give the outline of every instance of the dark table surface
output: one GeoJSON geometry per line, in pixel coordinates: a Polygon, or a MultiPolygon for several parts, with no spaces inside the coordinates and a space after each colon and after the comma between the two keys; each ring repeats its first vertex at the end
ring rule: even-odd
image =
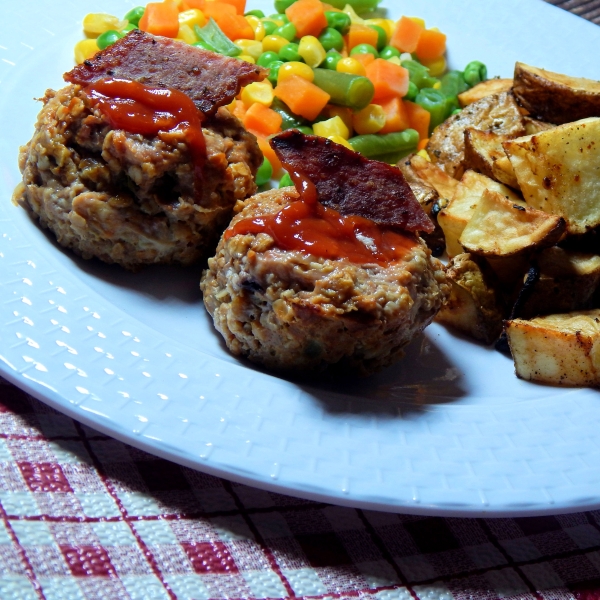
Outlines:
{"type": "MultiPolygon", "coordinates": [[[[510,519],[467,519],[406,516],[343,508],[277,495],[211,477],[154,457],[98,433],[58,413],[0,379],[0,599],[94,599],[313,598],[353,598],[387,600],[429,600],[513,598],[594,600],[600,598],[600,511],[568,515],[510,519]]],[[[600,24],[600,1],[548,0],[553,4],[600,24]]]]}

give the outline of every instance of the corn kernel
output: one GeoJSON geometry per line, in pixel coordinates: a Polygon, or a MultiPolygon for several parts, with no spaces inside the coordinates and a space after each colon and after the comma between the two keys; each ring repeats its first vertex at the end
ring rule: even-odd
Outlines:
{"type": "Polygon", "coordinates": [[[424,29],[426,28],[426,25],[425,20],[419,17],[409,17],[411,20],[418,24],[424,29]]]}
{"type": "Polygon", "coordinates": [[[302,37],[299,42],[298,53],[310,67],[316,68],[325,60],[326,52],[319,40],[313,36],[308,35],[302,37]]]}
{"type": "Polygon", "coordinates": [[[328,137],[328,139],[335,143],[339,144],[353,151],[354,151],[354,149],[350,143],[344,138],[340,136],[336,135],[333,135],[328,137]]]}
{"type": "Polygon", "coordinates": [[[252,28],[254,32],[254,36],[256,41],[262,41],[266,34],[264,26],[262,21],[257,17],[253,15],[249,15],[245,17],[252,28]]]}
{"type": "Polygon", "coordinates": [[[112,30],[121,31],[129,23],[125,20],[121,20],[114,16],[103,13],[90,13],[85,16],[83,20],[83,29],[86,36],[94,38],[107,31],[112,30]]]}
{"type": "Polygon", "coordinates": [[[366,76],[366,70],[363,64],[357,60],[351,57],[341,58],[337,64],[336,69],[339,72],[349,73],[355,75],[366,76]]]}
{"type": "Polygon", "coordinates": [[[278,83],[287,79],[294,75],[296,75],[310,82],[314,81],[314,74],[313,69],[306,64],[298,61],[291,61],[281,65],[279,69],[277,81],[278,83]]]}
{"type": "Polygon", "coordinates": [[[381,27],[386,33],[388,42],[394,32],[396,24],[392,19],[378,18],[364,20],[364,25],[375,25],[381,27]]]}
{"type": "Polygon", "coordinates": [[[355,11],[351,5],[347,4],[346,4],[342,11],[350,17],[352,25],[353,24],[364,24],[364,19],[361,18],[355,11]]]}
{"type": "Polygon", "coordinates": [[[438,77],[444,73],[446,69],[446,60],[444,56],[443,56],[428,64],[429,72],[432,77],[438,77]]]}
{"type": "Polygon", "coordinates": [[[339,116],[342,120],[351,133],[353,128],[352,123],[352,117],[353,113],[351,108],[347,107],[340,106],[334,105],[329,105],[327,108],[327,116],[330,118],[337,116],[339,116]]]}
{"type": "Polygon", "coordinates": [[[437,90],[441,89],[442,84],[441,81],[438,81],[434,83],[432,87],[433,89],[437,89],[437,90]]]}
{"type": "Polygon", "coordinates": [[[263,47],[263,52],[272,51],[278,53],[281,49],[281,48],[289,43],[287,39],[281,36],[275,35],[270,35],[264,37],[262,41],[263,47]]]}
{"type": "Polygon", "coordinates": [[[332,136],[337,136],[347,140],[350,136],[350,132],[348,128],[340,117],[337,116],[326,120],[314,123],[313,128],[314,133],[319,136],[329,138],[332,136]]]}
{"type": "Polygon", "coordinates": [[[262,43],[254,40],[242,39],[237,39],[233,42],[241,49],[243,54],[251,56],[256,60],[258,59],[263,52],[263,47],[262,43]]]}
{"type": "Polygon", "coordinates": [[[276,24],[277,27],[282,27],[280,26],[284,25],[284,21],[280,19],[270,18],[271,17],[266,17],[260,20],[264,23],[268,21],[270,21],[276,24]]]}
{"type": "Polygon", "coordinates": [[[78,42],[75,46],[74,52],[75,56],[75,60],[78,65],[89,59],[93,57],[99,50],[98,46],[95,39],[85,39],[78,42]]]}
{"type": "Polygon", "coordinates": [[[198,9],[190,9],[179,13],[178,19],[180,27],[183,25],[186,25],[192,28],[196,25],[202,27],[208,22],[203,12],[198,9]]]}
{"type": "Polygon", "coordinates": [[[400,57],[393,56],[386,60],[389,62],[396,65],[401,66],[401,61],[400,57]]]}
{"type": "Polygon", "coordinates": [[[360,135],[377,133],[383,128],[386,122],[386,115],[384,110],[380,105],[374,104],[369,104],[367,107],[353,114],[353,126],[355,131],[360,135]]]}
{"type": "Polygon", "coordinates": [[[260,82],[254,82],[244,87],[241,93],[241,98],[244,104],[248,107],[255,103],[259,103],[268,107],[272,104],[274,97],[272,84],[267,80],[260,82]]]}
{"type": "Polygon", "coordinates": [[[251,56],[246,54],[239,54],[241,55],[237,56],[238,59],[248,63],[254,64],[256,63],[255,59],[251,56]]]}
{"type": "Polygon", "coordinates": [[[420,156],[430,162],[431,162],[431,159],[428,153],[424,148],[416,153],[419,157],[420,156]]]}
{"type": "Polygon", "coordinates": [[[189,25],[185,24],[180,24],[178,33],[176,39],[183,41],[189,44],[192,44],[198,41],[197,37],[192,29],[189,25]]]}

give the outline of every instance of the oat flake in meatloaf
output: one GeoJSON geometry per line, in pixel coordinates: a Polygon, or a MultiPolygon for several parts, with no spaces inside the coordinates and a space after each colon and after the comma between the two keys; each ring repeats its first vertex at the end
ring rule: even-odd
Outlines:
{"type": "MultiPolygon", "coordinates": [[[[228,73],[217,101],[211,100],[212,111],[201,124],[207,148],[201,190],[195,190],[194,166],[183,133],[176,130],[154,136],[129,133],[122,129],[113,129],[81,85],[71,83],[58,91],[47,90],[31,141],[21,148],[19,164],[24,179],[15,192],[15,199],[38,216],[41,224],[54,232],[60,244],[73,250],[85,258],[97,257],[108,263],[118,263],[131,270],[152,263],[192,263],[212,248],[231,217],[234,204],[255,192],[254,175],[263,158],[256,140],[224,106],[241,83],[232,86],[232,74],[228,73]]],[[[161,70],[176,71],[182,52],[190,60],[194,59],[182,43],[140,33],[122,40],[65,76],[87,69],[97,78],[103,76],[102,70],[119,64],[120,76],[134,65],[138,79],[155,86],[161,70]],[[159,68],[152,63],[156,50],[165,63],[159,68]]],[[[200,59],[210,58],[209,68],[218,60],[235,60],[202,51],[200,59]]],[[[184,65],[183,83],[198,73],[184,65]]]]}
{"type": "MultiPolygon", "coordinates": [[[[420,239],[403,259],[383,265],[358,265],[345,260],[333,260],[277,248],[269,234],[259,233],[222,238],[201,283],[205,304],[231,352],[275,369],[320,369],[343,360],[367,374],[393,363],[403,355],[403,347],[434,318],[449,291],[442,265],[420,239]]],[[[297,193],[293,187],[260,193],[244,202],[242,211],[234,218],[230,227],[243,218],[278,213],[297,193]]]]}

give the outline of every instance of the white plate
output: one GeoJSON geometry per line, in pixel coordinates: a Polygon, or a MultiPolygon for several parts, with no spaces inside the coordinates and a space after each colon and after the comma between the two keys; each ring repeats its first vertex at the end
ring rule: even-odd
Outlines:
{"type": "MultiPolygon", "coordinates": [[[[78,258],[64,251],[9,200],[18,179],[17,147],[28,140],[40,105],[31,99],[42,95],[46,87],[60,87],[62,73],[72,65],[72,48],[80,36],[83,14],[103,11],[122,16],[133,4],[119,0],[76,1],[58,0],[23,0],[4,9],[0,43],[0,191],[3,203],[0,232],[0,374],[57,409],[137,447],[203,471],[271,490],[352,506],[409,513],[457,515],[521,515],[582,510],[600,506],[600,394],[588,389],[565,390],[517,381],[510,359],[433,326],[411,345],[405,361],[373,378],[362,380],[284,380],[230,357],[210,323],[198,292],[199,269],[152,268],[137,274],[78,258]]],[[[426,0],[419,3],[393,1],[395,15],[416,13],[448,34],[451,65],[461,68],[473,58],[486,61],[491,75],[509,76],[516,60],[576,75],[600,78],[596,55],[589,50],[600,46],[600,28],[537,0],[464,1],[426,0]]]]}

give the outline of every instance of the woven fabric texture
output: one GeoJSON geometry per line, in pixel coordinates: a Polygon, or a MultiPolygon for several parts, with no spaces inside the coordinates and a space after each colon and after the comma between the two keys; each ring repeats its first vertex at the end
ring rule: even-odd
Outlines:
{"type": "Polygon", "coordinates": [[[496,598],[593,600],[600,597],[600,511],[563,516],[513,519],[465,519],[405,516],[336,507],[273,494],[211,477],[157,458],[91,430],[52,409],[3,381],[0,387],[0,596],[2,600],[31,599],[62,600],[179,599],[354,598],[388,600],[491,600],[496,598]]]}

